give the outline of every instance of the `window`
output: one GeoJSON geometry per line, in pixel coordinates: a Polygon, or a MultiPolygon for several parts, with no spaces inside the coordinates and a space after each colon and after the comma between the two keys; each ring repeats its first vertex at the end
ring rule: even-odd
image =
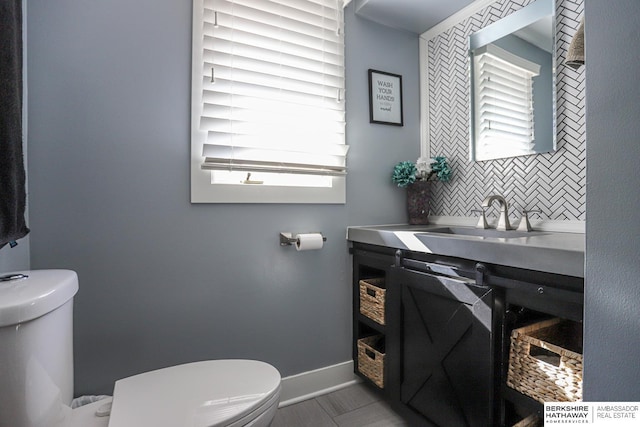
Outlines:
{"type": "MultiPolygon", "coordinates": [[[[533,149],[535,137],[534,131],[533,96],[533,78],[541,72],[539,65],[515,55],[492,44],[491,44],[476,50],[474,69],[475,110],[477,117],[474,130],[477,143],[483,148],[476,153],[482,152],[492,159],[494,153],[500,153],[500,157],[514,156],[534,153],[533,149]]],[[[477,156],[476,160],[486,160],[477,156]]]]}
{"type": "Polygon", "coordinates": [[[346,160],[344,94],[344,38],[342,0],[194,0],[193,25],[191,186],[191,202],[252,203],[345,203],[346,160]]]}

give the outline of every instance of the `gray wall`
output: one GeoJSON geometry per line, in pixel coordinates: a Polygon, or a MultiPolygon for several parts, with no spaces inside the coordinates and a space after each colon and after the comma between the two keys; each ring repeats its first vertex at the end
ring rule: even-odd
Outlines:
{"type": "Polygon", "coordinates": [[[6,272],[18,270],[30,269],[29,254],[29,236],[20,240],[18,246],[11,248],[7,245],[0,250],[0,274],[6,272]]]}
{"type": "Polygon", "coordinates": [[[393,166],[401,161],[416,161],[420,154],[419,55],[418,38],[416,34],[394,30],[367,20],[353,13],[353,2],[347,9],[346,21],[347,129],[347,140],[350,146],[349,159],[349,174],[347,182],[348,225],[407,223],[407,218],[404,208],[406,204],[406,192],[390,182],[393,166]],[[368,68],[402,75],[404,127],[369,123],[368,68]]]}
{"type": "Polygon", "coordinates": [[[76,394],[110,392],[114,380],[137,372],[195,360],[217,358],[254,358],[271,362],[286,376],[350,360],[351,320],[350,262],[345,236],[347,224],[405,222],[404,194],[390,183],[391,169],[397,160],[412,160],[419,154],[417,37],[355,18],[351,5],[347,11],[347,136],[350,147],[347,205],[192,205],[189,201],[189,147],[191,2],[156,0],[89,2],[78,0],[32,0],[28,9],[29,158],[31,251],[31,268],[68,268],[78,271],[81,283],[75,306],[76,394]],[[403,74],[405,86],[405,128],[368,124],[367,68],[403,74]],[[278,246],[278,231],[302,232],[319,229],[329,238],[324,250],[302,253],[278,246]]]}
{"type": "Polygon", "coordinates": [[[640,156],[640,105],[640,87],[637,81],[637,70],[640,66],[640,55],[636,47],[640,41],[637,19],[640,14],[640,2],[633,0],[606,2],[599,0],[586,0],[585,13],[587,96],[587,186],[588,196],[587,203],[585,304],[584,395],[586,400],[640,401],[640,371],[638,364],[640,349],[639,319],[640,295],[640,174],[637,169],[640,156]]]}

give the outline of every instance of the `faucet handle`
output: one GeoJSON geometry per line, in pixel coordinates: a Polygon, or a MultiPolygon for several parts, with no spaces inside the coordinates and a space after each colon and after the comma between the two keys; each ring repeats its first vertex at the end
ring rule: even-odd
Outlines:
{"type": "Polygon", "coordinates": [[[528,213],[541,213],[543,212],[539,209],[535,209],[527,210],[523,209],[522,212],[522,216],[519,224],[517,230],[520,231],[524,231],[529,232],[533,230],[533,229],[529,221],[528,213]]]}
{"type": "Polygon", "coordinates": [[[476,212],[480,212],[480,217],[478,222],[476,226],[476,228],[486,229],[490,228],[486,218],[485,212],[484,208],[480,209],[472,209],[471,211],[472,213],[476,212]]]}

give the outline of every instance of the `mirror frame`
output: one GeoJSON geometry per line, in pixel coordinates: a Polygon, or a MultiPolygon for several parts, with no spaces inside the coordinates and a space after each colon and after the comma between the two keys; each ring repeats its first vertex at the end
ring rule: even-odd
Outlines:
{"type": "Polygon", "coordinates": [[[470,132],[469,151],[469,158],[471,162],[485,161],[515,157],[513,156],[497,157],[489,159],[477,160],[475,142],[475,120],[474,69],[473,65],[474,59],[473,51],[520,30],[550,15],[552,22],[552,51],[551,66],[552,70],[551,81],[551,98],[553,114],[552,121],[552,135],[551,148],[525,155],[540,154],[557,150],[556,103],[557,92],[556,83],[556,45],[555,28],[556,24],[555,9],[555,0],[537,0],[523,8],[469,35],[469,51],[470,101],[469,105],[470,111],[470,119],[469,128],[470,132]]]}

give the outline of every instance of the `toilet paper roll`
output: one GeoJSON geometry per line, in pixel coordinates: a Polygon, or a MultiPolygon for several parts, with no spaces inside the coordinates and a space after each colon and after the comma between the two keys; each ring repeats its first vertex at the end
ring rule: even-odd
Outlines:
{"type": "Polygon", "coordinates": [[[295,245],[297,251],[315,250],[323,248],[323,236],[319,233],[307,233],[305,234],[298,234],[294,237],[298,240],[295,245]]]}

